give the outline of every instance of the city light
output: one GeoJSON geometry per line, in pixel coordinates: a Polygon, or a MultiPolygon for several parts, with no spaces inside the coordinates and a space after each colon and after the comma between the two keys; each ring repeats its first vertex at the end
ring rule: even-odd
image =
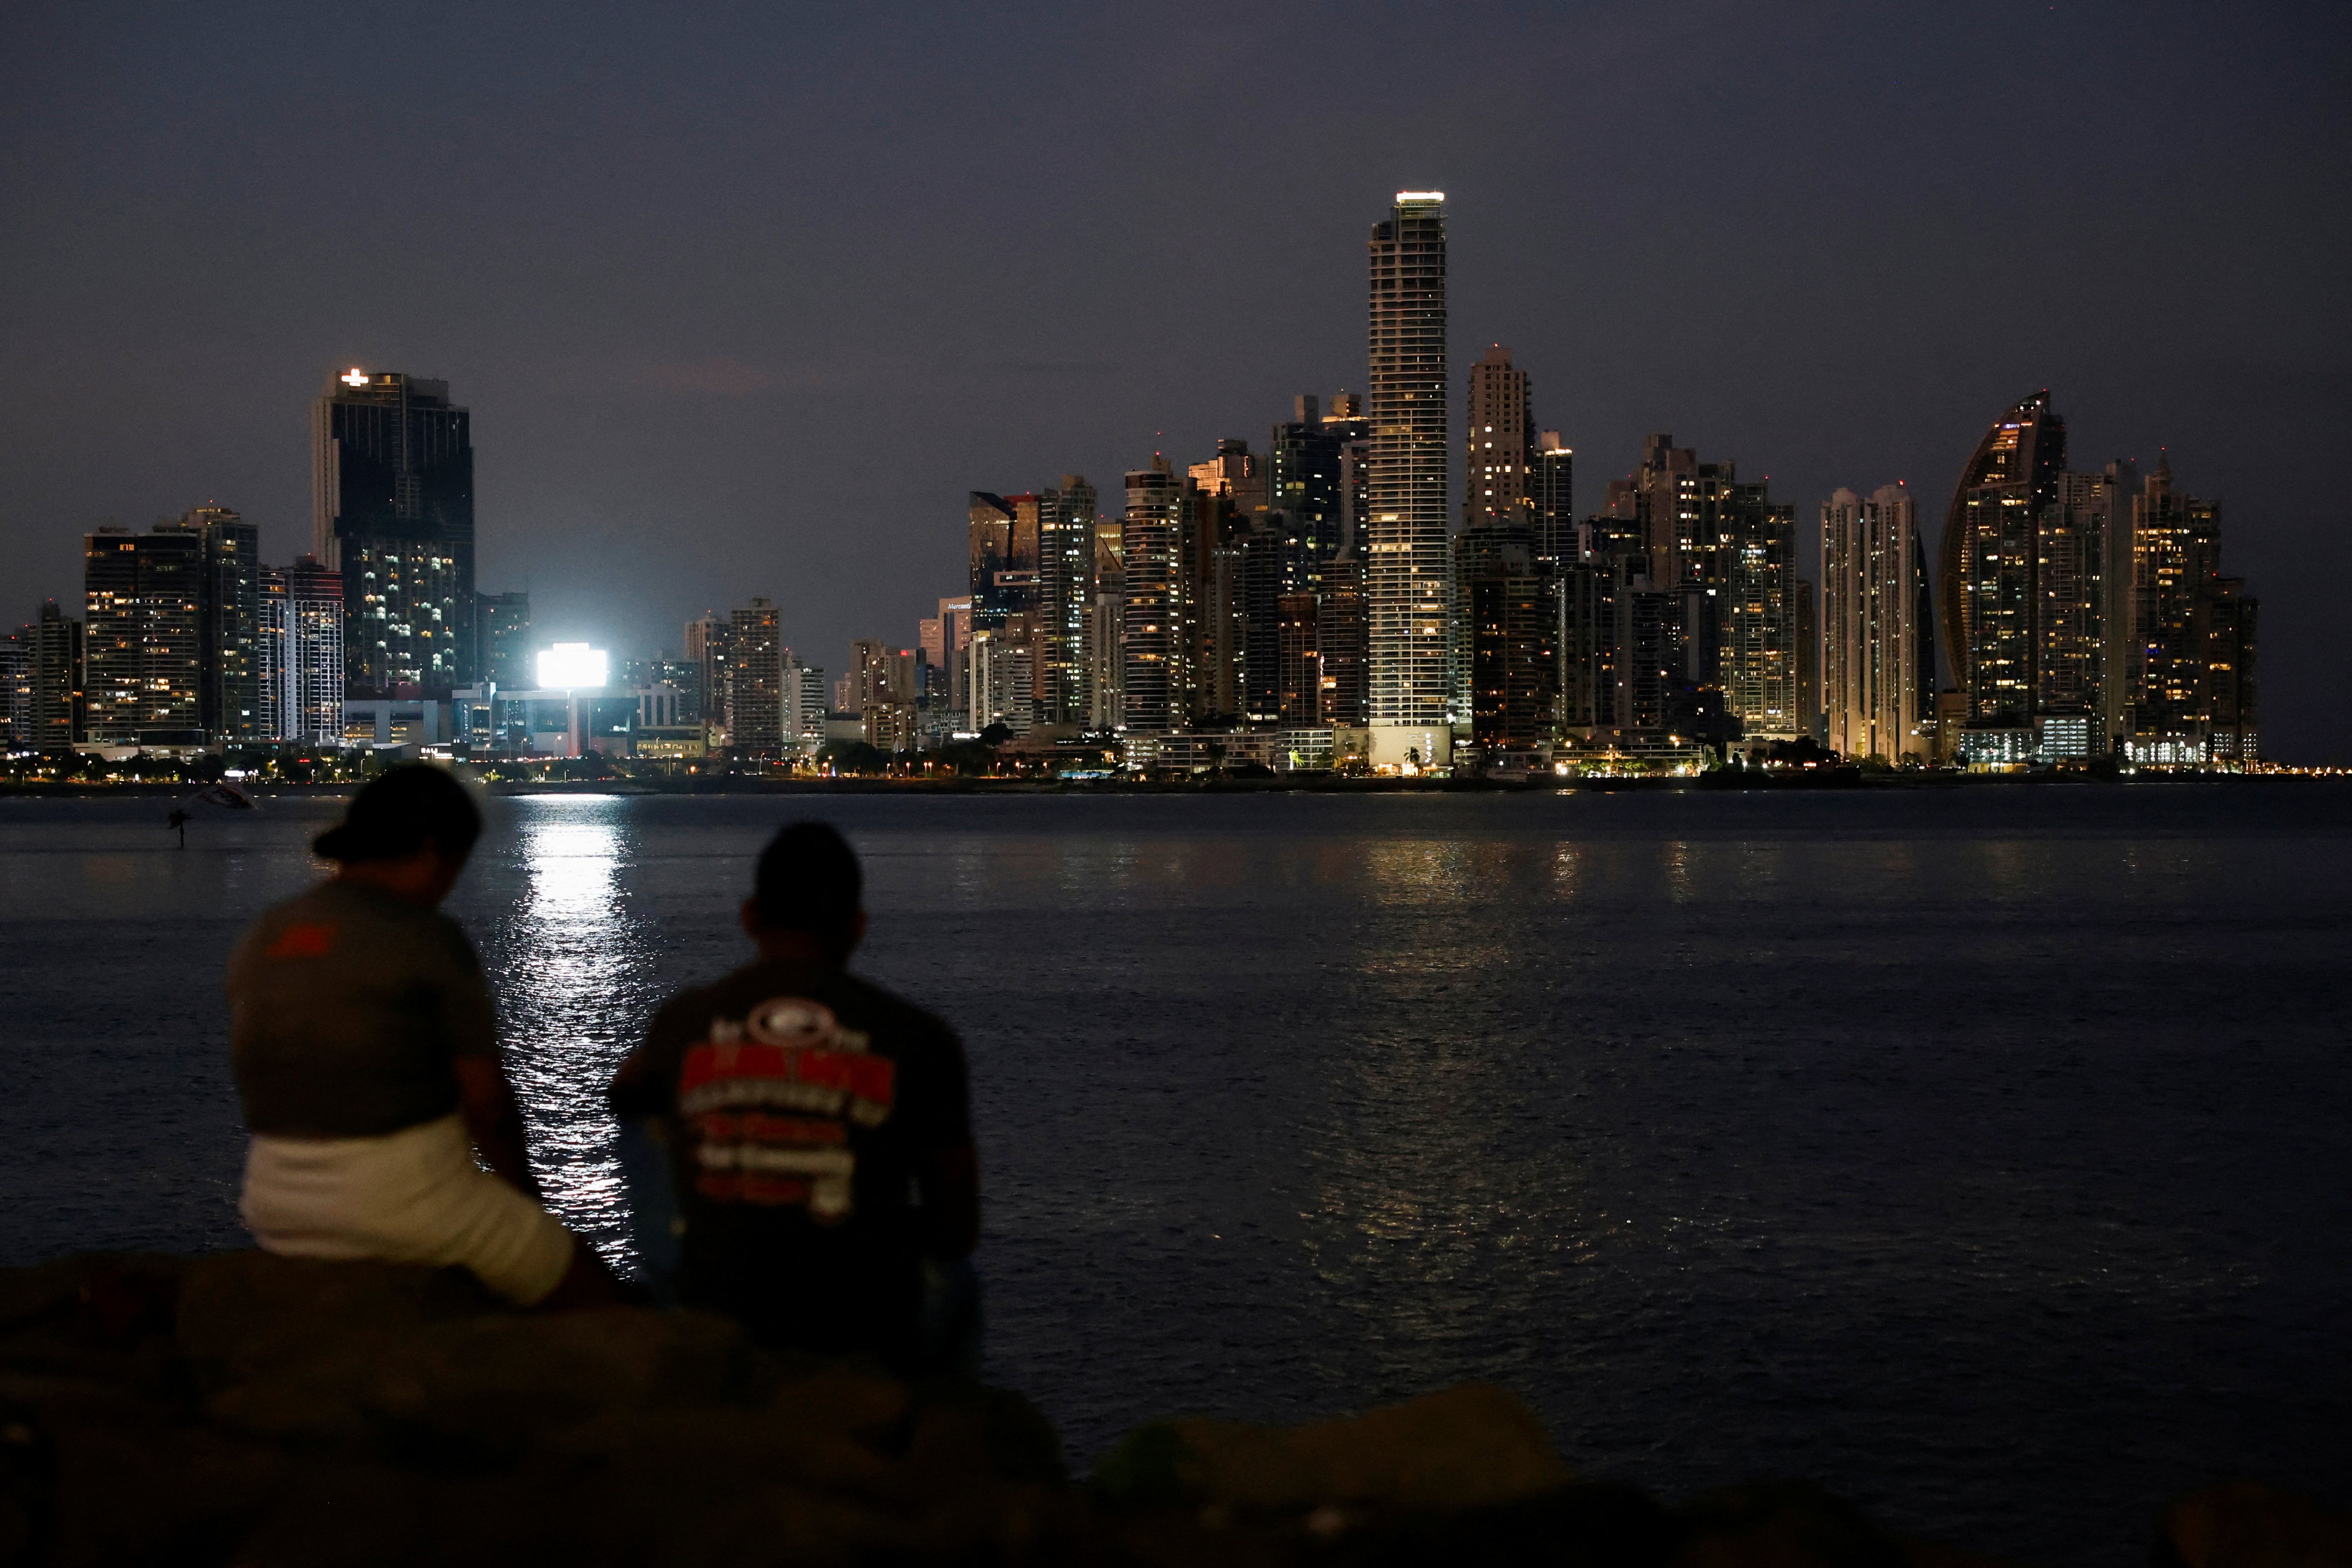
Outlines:
{"type": "Polygon", "coordinates": [[[352,367],[348,374],[337,379],[355,388],[364,387],[368,382],[368,377],[365,372],[358,367],[352,367]]]}
{"type": "Polygon", "coordinates": [[[606,652],[583,643],[558,643],[536,655],[537,684],[543,689],[572,689],[604,687],[608,681],[609,659],[606,652]]]}

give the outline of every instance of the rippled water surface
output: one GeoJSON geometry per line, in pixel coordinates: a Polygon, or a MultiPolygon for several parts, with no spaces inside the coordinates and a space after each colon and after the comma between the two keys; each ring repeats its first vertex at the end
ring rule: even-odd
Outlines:
{"type": "MultiPolygon", "coordinates": [[[[668,987],[712,976],[745,955],[733,911],[764,836],[793,815],[835,820],[866,856],[874,931],[861,967],[957,1025],[971,1056],[986,1188],[991,1375],[1035,1397],[1084,1460],[1141,1418],[1184,1410],[1294,1421],[1482,1376],[1526,1394],[1577,1468],[1679,1493],[1765,1471],[1813,1476],[1909,1531],[2040,1562],[2137,1562],[2162,1498],[2218,1475],[2250,1473],[2352,1503],[2352,793],[2321,784],[1746,795],[539,798],[494,802],[495,829],[453,904],[492,971],[541,1166],[562,1215],[618,1255],[620,1194],[597,1089],[668,987]]],[[[250,818],[207,817],[173,850],[157,801],[0,801],[1,1262],[79,1247],[239,1246],[233,1190],[241,1147],[217,976],[241,922],[316,875],[303,847],[338,803],[286,797],[250,818]]]]}

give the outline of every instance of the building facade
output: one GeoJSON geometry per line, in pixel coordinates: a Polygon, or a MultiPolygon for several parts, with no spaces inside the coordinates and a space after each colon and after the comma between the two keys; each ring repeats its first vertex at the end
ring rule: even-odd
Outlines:
{"type": "Polygon", "coordinates": [[[314,406],[314,555],[341,573],[344,580],[346,685],[355,699],[446,694],[476,679],[472,637],[475,621],[475,521],[469,410],[451,404],[446,382],[354,369],[332,382],[314,406]]]}
{"type": "Polygon", "coordinates": [[[1854,762],[1876,758],[1890,764],[1933,762],[1932,689],[1924,685],[1919,662],[1923,578],[1916,509],[1908,489],[1899,484],[1880,488],[1865,500],[1848,489],[1835,491],[1821,510],[1822,552],[1820,670],[1826,746],[1854,762]]]}
{"type": "Polygon", "coordinates": [[[207,739],[203,721],[205,548],[202,533],[168,522],[142,536],[111,527],[85,537],[85,738],[97,745],[198,749],[207,739]]]}
{"type": "Polygon", "coordinates": [[[1446,242],[1442,193],[1402,192],[1370,239],[1369,408],[1370,455],[1365,552],[1370,654],[1370,756],[1375,768],[1442,767],[1451,761],[1449,541],[1446,242]]]}

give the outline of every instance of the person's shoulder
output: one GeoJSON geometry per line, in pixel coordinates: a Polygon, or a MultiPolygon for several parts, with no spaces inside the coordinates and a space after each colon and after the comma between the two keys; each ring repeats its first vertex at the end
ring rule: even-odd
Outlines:
{"type": "Polygon", "coordinates": [[[874,1032],[878,1034],[886,1030],[894,1037],[912,1039],[954,1050],[961,1050],[954,1030],[939,1016],[876,984],[845,973],[840,980],[847,994],[854,997],[861,1013],[877,1026],[874,1032]]]}

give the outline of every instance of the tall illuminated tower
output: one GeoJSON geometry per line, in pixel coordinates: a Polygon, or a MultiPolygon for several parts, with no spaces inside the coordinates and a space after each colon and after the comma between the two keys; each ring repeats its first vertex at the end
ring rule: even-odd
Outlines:
{"type": "Polygon", "coordinates": [[[344,577],[346,689],[352,696],[442,695],[476,679],[473,462],[469,410],[451,404],[446,382],[355,368],[333,380],[314,406],[314,553],[344,577]]]}
{"type": "Polygon", "coordinates": [[[1375,226],[1370,242],[1369,407],[1371,444],[1366,554],[1370,657],[1370,760],[1375,767],[1444,766],[1450,762],[1448,620],[1449,540],[1445,238],[1442,192],[1401,192],[1390,218],[1375,226]]]}

